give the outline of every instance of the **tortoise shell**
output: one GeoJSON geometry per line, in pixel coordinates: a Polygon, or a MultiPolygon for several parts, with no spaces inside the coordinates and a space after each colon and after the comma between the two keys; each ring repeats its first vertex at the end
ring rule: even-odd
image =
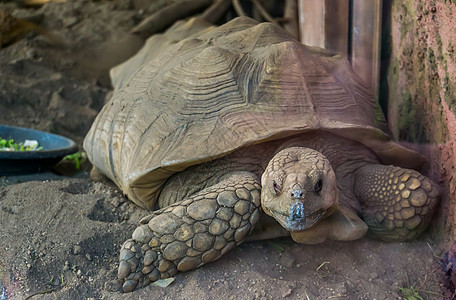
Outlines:
{"type": "Polygon", "coordinates": [[[383,115],[365,83],[352,70],[348,62],[338,56],[331,56],[320,50],[303,45],[291,37],[279,27],[269,23],[260,23],[245,17],[239,17],[196,38],[189,38],[170,46],[157,57],[140,67],[123,88],[115,91],[111,99],[99,113],[84,141],[84,148],[94,166],[116,183],[130,199],[140,206],[151,209],[165,181],[173,174],[193,165],[216,159],[247,145],[278,139],[313,130],[326,130],[360,142],[373,150],[382,162],[410,168],[418,168],[423,162],[423,158],[418,154],[391,141],[383,115]]]}

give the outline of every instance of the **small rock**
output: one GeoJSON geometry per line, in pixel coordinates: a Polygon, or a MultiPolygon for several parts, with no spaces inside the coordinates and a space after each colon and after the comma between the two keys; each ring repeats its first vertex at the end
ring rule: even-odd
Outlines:
{"type": "Polygon", "coordinates": [[[35,49],[30,49],[26,51],[26,54],[27,58],[33,60],[38,58],[38,55],[35,49]]]}
{"type": "Polygon", "coordinates": [[[283,253],[282,257],[280,261],[280,263],[283,267],[287,268],[291,268],[294,264],[296,259],[294,257],[287,253],[283,253]]]}
{"type": "Polygon", "coordinates": [[[118,280],[110,280],[112,281],[107,281],[104,285],[104,290],[111,292],[121,292],[122,290],[122,281],[118,280]]]}
{"type": "Polygon", "coordinates": [[[20,206],[15,205],[13,206],[12,206],[11,210],[13,214],[19,214],[22,210],[20,206]]]}
{"type": "Polygon", "coordinates": [[[54,92],[51,97],[51,99],[48,105],[48,110],[56,110],[60,108],[60,107],[64,107],[65,103],[65,101],[62,97],[58,92],[54,92]]]}
{"type": "Polygon", "coordinates": [[[78,18],[73,16],[73,17],[64,18],[63,23],[64,26],[68,28],[74,25],[79,22],[78,18]]]}
{"type": "Polygon", "coordinates": [[[123,203],[125,202],[125,199],[117,196],[113,198],[112,197],[111,203],[113,206],[117,208],[118,207],[123,203]]]}
{"type": "Polygon", "coordinates": [[[91,261],[92,259],[91,255],[90,254],[86,254],[86,256],[87,260],[91,261]]]}
{"type": "Polygon", "coordinates": [[[63,271],[66,271],[70,269],[70,265],[68,261],[65,261],[63,269],[63,271]]]}
{"type": "Polygon", "coordinates": [[[284,298],[290,296],[292,293],[292,289],[288,289],[283,295],[282,293],[282,298],[284,298]]]}
{"type": "Polygon", "coordinates": [[[82,253],[82,247],[78,245],[74,245],[73,249],[73,253],[74,255],[78,255],[82,253]]]}
{"type": "Polygon", "coordinates": [[[377,272],[373,272],[370,274],[370,278],[373,279],[377,279],[378,277],[378,273],[377,272]]]}

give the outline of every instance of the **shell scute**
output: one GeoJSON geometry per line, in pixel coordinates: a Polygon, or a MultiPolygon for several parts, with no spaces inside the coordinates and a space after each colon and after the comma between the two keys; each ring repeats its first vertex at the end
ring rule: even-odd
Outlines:
{"type": "Polygon", "coordinates": [[[275,25],[257,22],[248,18],[238,18],[200,35],[172,45],[138,69],[123,88],[116,91],[97,117],[84,142],[84,147],[92,163],[118,185],[131,200],[140,206],[151,209],[165,181],[173,174],[193,165],[219,158],[247,145],[284,137],[316,129],[323,129],[360,142],[374,150],[385,163],[404,165],[403,161],[417,162],[416,156],[390,141],[386,129],[386,123],[366,85],[351,69],[345,60],[302,45],[275,25]]]}

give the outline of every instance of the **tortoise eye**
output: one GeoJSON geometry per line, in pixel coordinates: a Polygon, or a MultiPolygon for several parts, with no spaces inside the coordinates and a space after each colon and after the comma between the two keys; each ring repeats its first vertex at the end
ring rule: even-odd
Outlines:
{"type": "Polygon", "coordinates": [[[322,189],[323,183],[322,179],[319,179],[315,185],[314,189],[317,194],[319,194],[320,193],[322,189]]]}
{"type": "Polygon", "coordinates": [[[281,189],[280,187],[274,179],[273,181],[273,185],[274,191],[276,194],[277,195],[281,193],[281,189]]]}

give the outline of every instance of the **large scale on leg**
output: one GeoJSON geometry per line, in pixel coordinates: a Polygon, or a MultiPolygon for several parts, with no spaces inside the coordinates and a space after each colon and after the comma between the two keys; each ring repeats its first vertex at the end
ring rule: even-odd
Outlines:
{"type": "Polygon", "coordinates": [[[387,240],[407,240],[420,234],[428,225],[438,198],[437,185],[417,172],[424,163],[422,156],[397,144],[390,139],[383,115],[362,80],[355,75],[345,60],[299,43],[274,25],[241,17],[203,34],[172,45],[155,58],[141,66],[123,87],[115,91],[111,99],[100,112],[84,142],[84,147],[95,168],[114,182],[136,205],[153,210],[158,202],[162,207],[145,218],[122,248],[120,256],[119,279],[123,281],[123,291],[131,291],[158,279],[171,276],[178,271],[186,271],[216,259],[246,239],[271,238],[289,234],[296,241],[302,243],[318,243],[326,239],[351,240],[364,236],[369,227],[372,234],[387,240]]]}

